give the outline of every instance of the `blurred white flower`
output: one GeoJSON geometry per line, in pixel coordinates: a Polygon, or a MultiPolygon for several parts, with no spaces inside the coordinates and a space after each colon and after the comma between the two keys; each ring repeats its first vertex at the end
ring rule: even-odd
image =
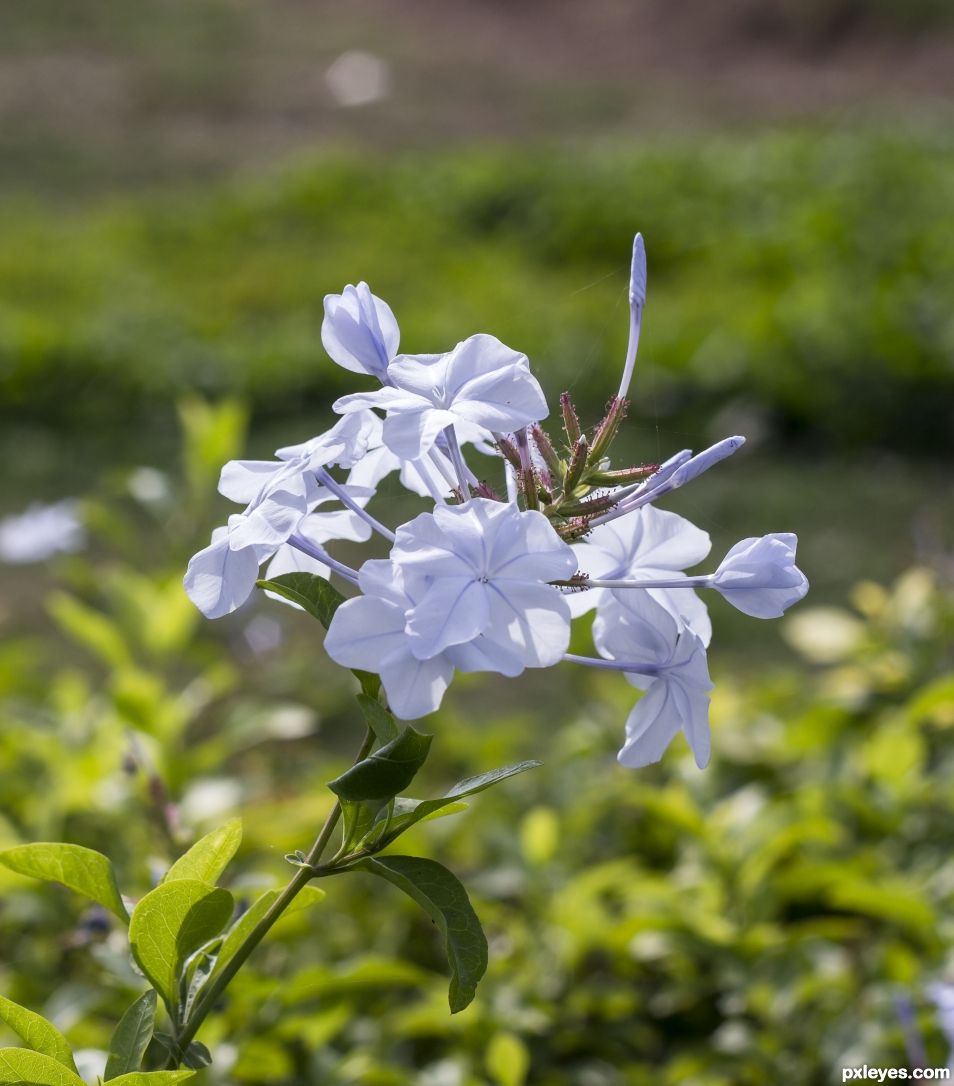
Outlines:
{"type": "Polygon", "coordinates": [[[77,511],[77,502],[68,499],[56,503],[45,505],[33,503],[24,512],[0,520],[0,560],[12,564],[22,564],[44,561],[58,553],[71,553],[82,549],[86,542],[86,533],[77,511]]]}

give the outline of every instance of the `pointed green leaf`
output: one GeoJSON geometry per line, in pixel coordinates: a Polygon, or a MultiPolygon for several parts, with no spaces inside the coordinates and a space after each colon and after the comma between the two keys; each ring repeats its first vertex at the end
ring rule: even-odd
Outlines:
{"type": "Polygon", "coordinates": [[[125,1074],[111,1080],[112,1086],[171,1086],[195,1075],[195,1070],[181,1069],[180,1070],[168,1071],[136,1072],[125,1074]]]}
{"type": "Polygon", "coordinates": [[[201,946],[219,933],[230,919],[233,909],[232,895],[227,891],[193,879],[178,879],[159,885],[138,903],[131,917],[129,935],[132,952],[136,962],[169,1006],[174,1007],[178,1001],[178,981],[185,960],[201,946]]]}
{"type": "Polygon", "coordinates": [[[338,606],[344,601],[345,597],[324,578],[314,574],[298,572],[281,575],[272,580],[261,580],[257,582],[258,587],[282,597],[296,604],[317,619],[327,629],[338,606]]]}
{"type": "Polygon", "coordinates": [[[124,1013],[111,1038],[104,1078],[109,1080],[140,1069],[143,1057],[153,1034],[157,1001],[156,991],[150,989],[137,999],[124,1013]]]}
{"type": "MultiPolygon", "coordinates": [[[[273,889],[267,891],[235,922],[226,935],[217,956],[212,975],[221,972],[232,958],[250,933],[279,896],[280,890],[273,889]]],[[[325,892],[317,887],[304,886],[282,915],[287,916],[316,904],[325,898],[325,892]]]]}
{"type": "Polygon", "coordinates": [[[385,744],[397,738],[399,732],[394,718],[390,712],[375,698],[363,693],[356,696],[366,722],[374,733],[379,743],[385,744]]]}
{"type": "Polygon", "coordinates": [[[504,780],[541,765],[540,761],[530,760],[468,778],[457,783],[442,797],[421,801],[405,798],[398,799],[387,831],[380,840],[381,846],[394,840],[413,825],[426,819],[434,817],[444,808],[458,805],[460,800],[480,792],[504,780]]]}
{"type": "Polygon", "coordinates": [[[194,1070],[198,1070],[211,1065],[213,1061],[210,1050],[202,1042],[194,1041],[188,1045],[181,1061],[189,1068],[194,1070]]]}
{"type": "Polygon", "coordinates": [[[54,1059],[75,1073],[76,1069],[70,1046],[64,1037],[53,1025],[40,1015],[0,995],[0,1019],[16,1033],[29,1048],[54,1059]]]}
{"type": "Polygon", "coordinates": [[[194,879],[211,884],[215,883],[235,854],[242,840],[242,826],[241,819],[235,817],[200,839],[181,857],[171,866],[162,881],[166,882],[178,879],[194,879]]]}
{"type": "Polygon", "coordinates": [[[51,1056],[22,1048],[9,1048],[0,1048],[0,1086],[22,1086],[26,1084],[38,1086],[86,1086],[78,1074],[51,1056]]]}
{"type": "Polygon", "coordinates": [[[484,933],[463,886],[451,872],[433,860],[407,856],[386,856],[360,861],[355,867],[386,879],[415,900],[432,918],[442,933],[452,974],[449,991],[449,1003],[452,1014],[462,1010],[473,1000],[477,985],[486,970],[488,959],[488,948],[484,933]]]}
{"type": "Polygon", "coordinates": [[[10,848],[0,852],[0,863],[18,873],[44,880],[58,882],[88,897],[102,905],[124,921],[128,921],[128,915],[122,901],[111,863],[105,856],[91,849],[71,844],[39,842],[10,848]]]}
{"type": "Polygon", "coordinates": [[[409,726],[399,736],[356,764],[328,785],[341,800],[358,801],[378,799],[385,800],[395,796],[410,783],[426,759],[433,737],[416,731],[409,726]]]}

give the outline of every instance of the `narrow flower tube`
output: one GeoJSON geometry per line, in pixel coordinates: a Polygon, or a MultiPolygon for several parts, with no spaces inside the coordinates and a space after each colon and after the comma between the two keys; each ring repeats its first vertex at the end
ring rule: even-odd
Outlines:
{"type": "Polygon", "coordinates": [[[743,436],[735,436],[723,440],[700,453],[685,460],[660,482],[658,473],[635,489],[629,497],[621,500],[617,493],[617,507],[592,521],[595,526],[625,515],[660,498],[691,481],[711,467],[733,454],[746,442],[743,436]]]}
{"type": "Polygon", "coordinates": [[[393,532],[378,521],[359,504],[348,492],[347,488],[335,480],[325,468],[319,468],[316,472],[316,478],[347,507],[367,522],[372,529],[393,542],[395,537],[393,532]]]}
{"type": "Polygon", "coordinates": [[[629,289],[630,321],[629,339],[623,373],[617,395],[618,399],[626,399],[632,378],[639,342],[642,314],[646,298],[647,270],[645,248],[641,233],[637,233],[634,238],[629,289]]]}
{"type": "Polygon", "coordinates": [[[333,558],[319,545],[297,533],[288,538],[288,545],[328,567],[330,571],[334,572],[351,583],[357,585],[358,581],[358,575],[357,571],[333,558]]]}

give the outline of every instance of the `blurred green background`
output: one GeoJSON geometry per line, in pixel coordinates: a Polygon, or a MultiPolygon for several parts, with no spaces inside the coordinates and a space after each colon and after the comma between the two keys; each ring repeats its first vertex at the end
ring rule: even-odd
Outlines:
{"type": "MultiPolygon", "coordinates": [[[[348,685],[323,660],[315,629],[265,599],[221,624],[201,622],[180,590],[184,563],[228,510],[213,494],[219,465],[232,455],[264,455],[327,427],[330,400],[355,384],[320,348],[321,297],[363,278],[395,308],[406,351],[438,351],[483,330],[526,352],[551,399],[568,387],[591,423],[616,385],[625,347],[628,252],[634,230],[645,233],[650,263],[649,295],[625,452],[643,461],[740,431],[748,447],[670,504],[711,533],[717,555],[742,536],[796,530],[813,595],[782,624],[763,625],[714,604],[714,765],[698,775],[679,742],[659,768],[629,774],[614,764],[630,689],[613,677],[550,671],[514,682],[460,681],[434,725],[438,755],[426,773],[433,788],[510,758],[541,756],[545,767],[477,800],[462,816],[415,830],[412,847],[444,859],[468,881],[491,937],[492,973],[471,1010],[447,1016],[439,946],[412,908],[342,879],[318,912],[290,919],[207,1030],[217,1058],[207,1082],[455,1086],[831,1083],[848,1062],[910,1067],[921,1058],[902,1011],[910,1002],[927,1062],[943,1065],[948,1053],[925,988],[954,965],[952,580],[954,387],[954,18],[942,0],[702,0],[308,2],[304,0],[0,0],[0,516],[39,501],[80,498],[91,541],[83,554],[0,569],[0,845],[41,838],[77,841],[114,854],[127,886],[146,890],[153,867],[235,810],[247,814],[237,887],[282,879],[282,853],[306,845],[358,734],[348,685]],[[176,811],[171,831],[148,781],[161,778],[176,811]]],[[[52,1016],[78,1045],[98,1049],[137,985],[113,932],[71,897],[0,874],[0,991],[52,1016]]]]}

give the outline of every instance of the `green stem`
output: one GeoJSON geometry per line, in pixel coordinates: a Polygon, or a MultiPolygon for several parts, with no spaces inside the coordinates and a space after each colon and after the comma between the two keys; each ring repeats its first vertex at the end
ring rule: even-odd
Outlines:
{"type": "MultiPolygon", "coordinates": [[[[179,1061],[204,1020],[215,1005],[222,993],[258,945],[307,883],[314,877],[315,870],[342,815],[340,802],[336,800],[333,807],[306,857],[304,865],[298,868],[294,876],[248,935],[221,973],[214,977],[197,1000],[188,1019],[183,1025],[176,1038],[179,1061]]],[[[369,728],[353,763],[361,761],[369,754],[374,743],[374,733],[369,728]]]]}

